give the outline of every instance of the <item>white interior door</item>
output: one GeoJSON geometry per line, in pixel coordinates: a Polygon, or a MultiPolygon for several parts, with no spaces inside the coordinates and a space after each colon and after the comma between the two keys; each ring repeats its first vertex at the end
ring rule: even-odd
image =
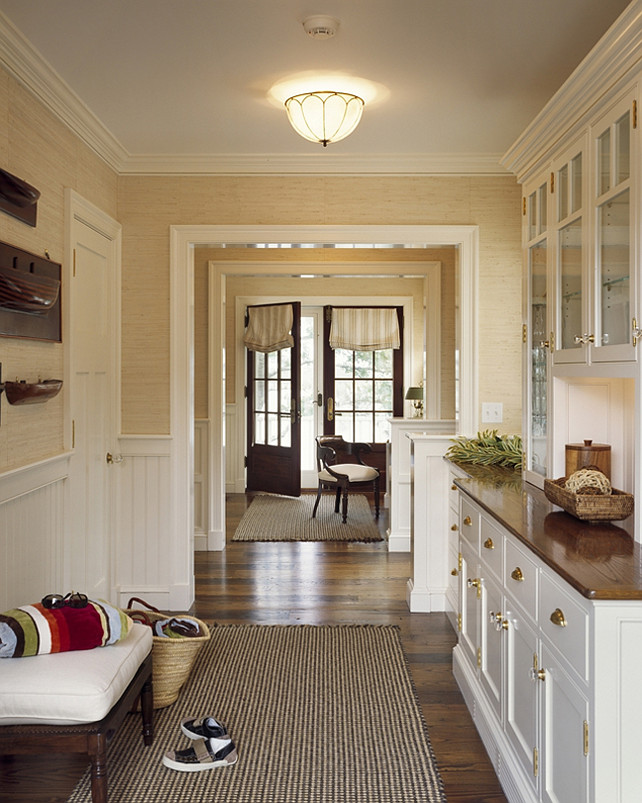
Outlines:
{"type": "Polygon", "coordinates": [[[74,210],[72,200],[70,243],[74,255],[69,284],[68,345],[72,459],[70,465],[70,550],[67,564],[69,573],[68,586],[93,596],[107,598],[111,597],[111,509],[110,466],[106,456],[115,441],[117,386],[116,358],[118,341],[117,272],[119,265],[120,229],[114,220],[106,219],[101,231],[84,208],[74,210]]]}

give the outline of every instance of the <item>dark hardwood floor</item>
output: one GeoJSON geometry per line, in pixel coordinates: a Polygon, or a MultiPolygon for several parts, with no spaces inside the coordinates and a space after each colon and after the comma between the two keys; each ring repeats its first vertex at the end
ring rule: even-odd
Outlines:
{"type": "MultiPolygon", "coordinates": [[[[195,554],[196,600],[191,613],[201,618],[221,623],[294,624],[370,623],[398,625],[449,803],[505,803],[506,800],[453,677],[451,667],[451,652],[457,638],[444,614],[410,614],[405,600],[407,579],[410,575],[410,555],[403,553],[388,553],[385,544],[327,543],[233,543],[231,537],[252,496],[240,494],[228,496],[227,517],[228,546],[224,552],[195,554]]],[[[65,803],[86,764],[82,759],[51,756],[1,756],[0,761],[0,800],[21,803],[65,803]]],[[[386,532],[385,510],[379,528],[386,532]]]]}

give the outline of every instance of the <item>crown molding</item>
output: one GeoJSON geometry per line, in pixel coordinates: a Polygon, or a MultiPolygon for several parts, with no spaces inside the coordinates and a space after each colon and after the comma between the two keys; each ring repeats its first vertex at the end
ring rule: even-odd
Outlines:
{"type": "Polygon", "coordinates": [[[0,12],[0,61],[14,78],[26,88],[51,112],[66,125],[87,145],[92,149],[116,171],[127,157],[125,149],[49,64],[5,15],[0,12]]]}
{"type": "Polygon", "coordinates": [[[578,123],[613,85],[639,64],[642,57],[642,0],[634,0],[605,34],[501,159],[501,163],[522,182],[547,152],[551,150],[565,135],[577,129],[578,123]]]}
{"type": "Polygon", "coordinates": [[[507,175],[507,170],[500,165],[500,154],[421,154],[391,155],[335,154],[320,151],[310,155],[291,154],[142,154],[129,156],[120,169],[121,174],[174,175],[214,175],[265,174],[375,175],[507,175]]]}
{"type": "Polygon", "coordinates": [[[506,175],[508,170],[500,165],[501,154],[438,154],[362,155],[335,154],[317,151],[313,154],[131,154],[126,149],[5,15],[0,12],[0,61],[9,73],[113,169],[123,175],[259,175],[315,174],[324,175],[506,175]]]}

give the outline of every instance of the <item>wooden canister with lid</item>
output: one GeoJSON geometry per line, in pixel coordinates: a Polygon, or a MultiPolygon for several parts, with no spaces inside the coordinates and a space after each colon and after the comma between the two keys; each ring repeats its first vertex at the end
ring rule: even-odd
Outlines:
{"type": "Polygon", "coordinates": [[[610,479],[611,471],[611,446],[606,444],[593,444],[592,440],[584,440],[583,444],[567,444],[565,448],[566,452],[565,457],[566,477],[568,477],[576,471],[590,466],[598,469],[610,479]]]}

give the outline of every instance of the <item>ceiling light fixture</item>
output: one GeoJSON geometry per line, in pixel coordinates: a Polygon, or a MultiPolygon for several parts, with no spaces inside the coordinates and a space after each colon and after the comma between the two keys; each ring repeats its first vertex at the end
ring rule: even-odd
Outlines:
{"type": "Polygon", "coordinates": [[[321,143],[325,147],[330,143],[342,140],[354,131],[360,121],[364,105],[363,99],[354,94],[336,91],[316,91],[294,95],[285,100],[285,105],[291,125],[304,138],[310,141],[321,143]]]}
{"type": "MultiPolygon", "coordinates": [[[[321,91],[315,88],[314,91],[296,92],[284,101],[290,123],[298,134],[309,141],[321,143],[325,148],[329,143],[342,140],[354,131],[360,121],[364,105],[363,98],[351,92],[331,90],[321,91]]],[[[339,26],[339,19],[325,15],[313,15],[303,21],[303,28],[310,37],[319,40],[327,40],[335,36],[339,26]]]]}

